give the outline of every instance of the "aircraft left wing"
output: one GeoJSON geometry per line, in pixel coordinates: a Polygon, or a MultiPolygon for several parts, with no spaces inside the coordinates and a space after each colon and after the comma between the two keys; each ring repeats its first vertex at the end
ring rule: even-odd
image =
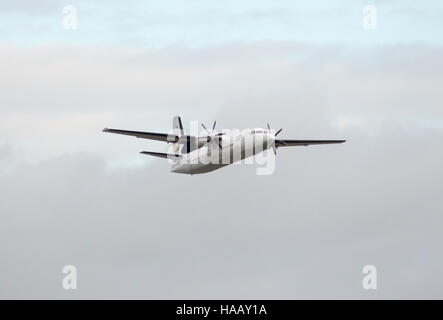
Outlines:
{"type": "Polygon", "coordinates": [[[179,136],[173,134],[157,133],[152,132],[130,131],[126,130],[114,129],[104,128],[103,132],[133,136],[139,138],[148,139],[166,142],[176,142],[179,140],[179,136]]]}
{"type": "Polygon", "coordinates": [[[311,145],[328,144],[334,144],[343,143],[347,141],[345,140],[275,140],[275,145],[278,149],[278,147],[293,146],[307,146],[311,145]]]}

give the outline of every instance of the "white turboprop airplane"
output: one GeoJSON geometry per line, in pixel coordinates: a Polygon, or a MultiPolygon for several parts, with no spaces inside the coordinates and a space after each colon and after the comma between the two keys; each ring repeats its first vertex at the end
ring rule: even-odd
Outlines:
{"type": "Polygon", "coordinates": [[[233,163],[255,155],[268,149],[272,148],[276,155],[276,148],[291,146],[303,146],[323,144],[335,144],[344,142],[347,140],[296,140],[276,139],[276,136],[283,130],[280,129],[274,133],[267,123],[267,129],[258,128],[239,131],[232,133],[227,132],[217,133],[215,131],[216,121],[213,125],[211,132],[203,123],[202,126],[207,133],[205,136],[195,136],[185,135],[181,119],[178,115],[173,118],[173,133],[168,134],[164,133],[144,132],[104,128],[104,132],[133,136],[140,138],[161,141],[173,144],[173,153],[162,153],[146,151],[140,152],[143,154],[172,160],[171,172],[187,174],[198,174],[210,172],[233,163]]]}

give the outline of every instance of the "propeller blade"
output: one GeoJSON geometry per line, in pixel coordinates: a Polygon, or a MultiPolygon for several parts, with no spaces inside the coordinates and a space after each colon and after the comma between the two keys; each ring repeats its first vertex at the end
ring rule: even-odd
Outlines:
{"type": "Polygon", "coordinates": [[[277,155],[277,150],[275,146],[273,146],[273,150],[275,155],[277,155]]]}
{"type": "Polygon", "coordinates": [[[267,123],[268,132],[269,131],[271,130],[269,123],[267,123]]]}
{"type": "Polygon", "coordinates": [[[216,121],[214,121],[213,128],[212,128],[214,132],[216,125],[216,121]]]}
{"type": "Polygon", "coordinates": [[[206,130],[207,130],[206,126],[202,123],[201,122],[202,127],[206,130]]]}
{"type": "Polygon", "coordinates": [[[281,132],[283,128],[279,129],[275,134],[276,137],[280,132],[281,132]]]}
{"type": "Polygon", "coordinates": [[[207,134],[211,134],[210,133],[207,128],[202,122],[201,124],[202,126],[207,133],[207,134]]]}
{"type": "Polygon", "coordinates": [[[222,137],[220,136],[216,136],[218,137],[213,140],[216,141],[220,149],[222,149],[222,144],[221,146],[222,137]]]}

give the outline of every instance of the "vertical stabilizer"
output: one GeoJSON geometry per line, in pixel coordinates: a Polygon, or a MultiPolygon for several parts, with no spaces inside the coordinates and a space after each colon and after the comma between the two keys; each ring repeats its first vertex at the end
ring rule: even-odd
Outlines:
{"type": "Polygon", "coordinates": [[[173,119],[173,126],[174,134],[176,134],[180,136],[184,135],[183,125],[180,117],[179,116],[175,116],[173,119]]]}
{"type": "MultiPolygon", "coordinates": [[[[180,116],[175,116],[173,119],[173,132],[174,134],[179,136],[180,137],[184,135],[184,131],[182,122],[180,116]]],[[[177,142],[176,141],[173,145],[173,149],[174,153],[179,153],[182,146],[177,142]]]]}

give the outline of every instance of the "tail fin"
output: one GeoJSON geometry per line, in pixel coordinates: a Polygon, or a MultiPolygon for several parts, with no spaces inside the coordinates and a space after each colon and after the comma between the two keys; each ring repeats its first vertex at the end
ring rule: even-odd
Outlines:
{"type": "Polygon", "coordinates": [[[173,127],[174,133],[180,136],[184,135],[184,132],[182,122],[180,117],[179,116],[175,116],[173,119],[173,127]]]}
{"type": "MultiPolygon", "coordinates": [[[[174,134],[179,136],[180,137],[184,135],[183,125],[180,117],[179,116],[175,116],[173,119],[173,132],[174,134]]],[[[173,152],[175,153],[179,153],[181,148],[184,147],[177,142],[174,142],[176,143],[173,143],[173,152]]]]}

